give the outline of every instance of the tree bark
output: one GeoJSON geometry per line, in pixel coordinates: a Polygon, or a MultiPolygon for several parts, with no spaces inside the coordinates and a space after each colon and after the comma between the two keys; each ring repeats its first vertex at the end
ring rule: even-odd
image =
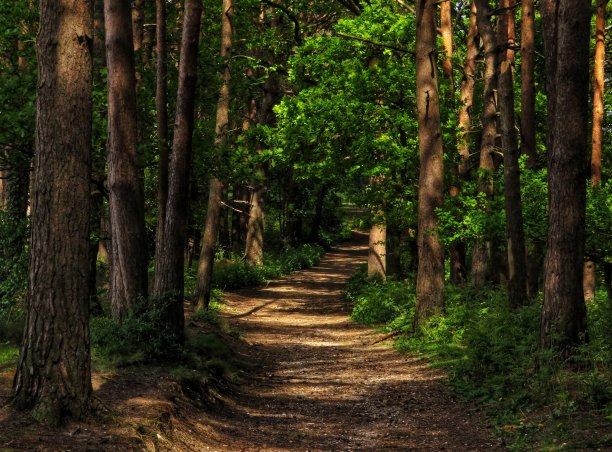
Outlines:
{"type": "Polygon", "coordinates": [[[513,67],[514,63],[514,49],[516,38],[514,12],[515,0],[502,0],[500,6],[504,11],[499,17],[498,26],[499,46],[501,50],[501,55],[499,67],[499,93],[500,129],[504,166],[504,184],[508,270],[508,299],[511,307],[518,307],[524,305],[527,301],[525,242],[524,236],[522,207],[520,185],[519,150],[515,131],[513,67]]]}
{"type": "Polygon", "coordinates": [[[144,39],[144,32],[145,10],[145,0],[132,0],[131,16],[132,20],[132,25],[133,47],[134,51],[137,52],[142,48],[144,39]]]}
{"type": "MultiPolygon", "coordinates": [[[[497,125],[496,127],[497,117],[498,53],[496,38],[490,22],[491,12],[488,0],[474,0],[477,8],[477,26],[484,45],[485,61],[482,124],[482,136],[481,141],[478,186],[479,192],[485,194],[487,200],[491,200],[493,196],[493,179],[492,172],[494,168],[493,155],[496,143],[497,125]]],[[[491,277],[491,264],[492,242],[484,237],[476,240],[473,252],[472,265],[472,282],[475,287],[482,287],[491,277]]]]}
{"type": "Polygon", "coordinates": [[[89,410],[92,390],[90,369],[88,291],[89,229],[92,102],[93,1],[85,0],[59,3],[51,0],[40,0],[40,25],[37,41],[39,73],[37,100],[35,177],[32,217],[30,280],[25,328],[21,352],[14,381],[14,401],[19,408],[31,409],[35,418],[48,424],[57,424],[66,416],[81,417],[89,410]]]}
{"type": "Polygon", "coordinates": [[[534,0],[521,0],[521,7],[521,114],[520,118],[521,126],[521,153],[528,156],[527,167],[533,169],[537,166],[536,135],[535,83],[535,33],[534,0]]]}
{"type": "Polygon", "coordinates": [[[113,317],[121,322],[140,297],[146,297],[148,288],[147,275],[146,235],[144,215],[144,189],[143,176],[137,165],[138,153],[138,139],[134,51],[132,45],[131,11],[128,3],[122,0],[105,0],[105,24],[108,76],[108,122],[109,138],[108,151],[109,173],[109,203],[112,246],[111,289],[110,294],[113,317]]]}
{"type": "Polygon", "coordinates": [[[164,225],[166,217],[166,210],[168,195],[168,177],[169,163],[168,130],[167,89],[167,62],[166,27],[166,0],[156,0],[156,51],[157,55],[156,94],[155,104],[156,108],[157,139],[159,156],[158,173],[158,209],[155,253],[157,257],[163,253],[164,241],[165,237],[164,232],[164,225]]]}
{"type": "Polygon", "coordinates": [[[445,56],[445,58],[442,63],[443,76],[449,80],[452,87],[454,83],[452,59],[453,55],[452,36],[451,0],[447,0],[440,2],[440,30],[445,56]]]}
{"type": "Polygon", "coordinates": [[[246,262],[252,265],[263,265],[264,261],[264,216],[265,186],[262,182],[264,178],[263,171],[260,174],[261,181],[256,184],[251,197],[250,208],[250,213],[248,218],[245,251],[245,258],[246,262]]]}
{"type": "Polygon", "coordinates": [[[233,188],[233,195],[232,228],[231,235],[232,251],[236,253],[240,253],[244,246],[246,238],[247,225],[249,212],[249,193],[246,187],[240,184],[235,184],[233,188]]]}
{"type": "Polygon", "coordinates": [[[370,228],[367,268],[368,278],[371,279],[380,278],[384,280],[386,277],[386,224],[375,224],[370,228]]]}
{"type": "MultiPolygon", "coordinates": [[[[556,60],[552,98],[554,115],[549,121],[553,145],[549,150],[548,164],[549,186],[549,225],[544,280],[544,300],[541,319],[541,346],[559,348],[563,354],[571,353],[570,347],[585,340],[587,332],[586,312],[582,287],[585,231],[585,199],[586,185],[584,175],[584,165],[587,139],[590,9],[590,3],[578,0],[561,0],[554,2],[553,15],[548,9],[541,11],[544,29],[555,28],[555,52],[551,54],[549,46],[546,57],[556,60]]],[[[547,66],[547,73],[552,67],[547,66]]]]}
{"type": "Polygon", "coordinates": [[[179,83],[177,97],[172,156],[169,170],[168,195],[163,231],[162,250],[156,257],[156,269],[154,287],[155,297],[168,298],[168,320],[179,340],[184,339],[184,252],[187,230],[189,185],[192,139],[194,124],[201,17],[203,8],[201,0],[185,0],[185,6],[179,68],[179,83]]]}
{"type": "Polygon", "coordinates": [[[417,276],[415,326],[419,326],[429,317],[442,310],[444,303],[444,250],[437,231],[438,224],[436,210],[442,205],[443,195],[443,157],[436,62],[436,24],[435,4],[434,0],[417,0],[416,73],[416,86],[419,138],[418,230],[418,258],[419,262],[417,276]]]}
{"type": "MultiPolygon", "coordinates": [[[[205,309],[209,306],[211,290],[211,284],[215,251],[221,216],[224,185],[219,178],[213,176],[210,180],[208,205],[205,229],[203,235],[198,269],[196,293],[196,309],[205,309]]],[[[229,123],[230,93],[231,70],[230,63],[232,49],[233,19],[233,0],[223,0],[222,9],[221,51],[220,55],[224,62],[221,85],[218,98],[215,131],[215,146],[222,149],[227,145],[227,130],[229,123]]]]}
{"type": "Polygon", "coordinates": [[[593,78],[593,104],[591,166],[591,183],[593,187],[599,186],[601,179],[601,169],[603,137],[604,99],[604,92],[605,76],[604,71],[606,54],[605,43],[605,19],[607,0],[597,0],[595,49],[593,78]]]}

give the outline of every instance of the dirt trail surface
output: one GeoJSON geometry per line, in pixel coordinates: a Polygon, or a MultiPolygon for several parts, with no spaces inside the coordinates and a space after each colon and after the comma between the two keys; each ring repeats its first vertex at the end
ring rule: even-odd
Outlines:
{"type": "MultiPolygon", "coordinates": [[[[177,382],[170,369],[150,366],[132,366],[108,371],[100,370],[93,373],[94,394],[111,413],[51,429],[37,424],[26,413],[14,411],[10,406],[10,384],[14,367],[0,369],[0,451],[26,450],[47,451],[275,451],[390,451],[431,450],[475,451],[501,449],[487,425],[486,419],[472,408],[453,400],[443,383],[441,373],[430,369],[421,360],[397,353],[384,344],[369,345],[379,336],[373,330],[352,324],[348,319],[349,307],[341,296],[348,278],[367,256],[367,235],[357,234],[354,241],[329,252],[317,267],[282,278],[264,287],[228,293],[224,315],[233,328],[241,332],[242,342],[227,336],[234,346],[251,364],[240,385],[224,385],[212,393],[177,382]]],[[[191,333],[197,333],[198,326],[189,321],[191,333]]]]}
{"type": "Polygon", "coordinates": [[[384,344],[369,345],[376,336],[371,330],[352,324],[348,318],[349,309],[342,297],[342,291],[348,279],[367,254],[367,236],[359,234],[354,241],[327,254],[317,267],[291,275],[262,288],[229,293],[227,314],[232,324],[244,334],[260,364],[255,377],[241,387],[239,395],[226,403],[214,418],[205,420],[212,429],[210,450],[312,451],[389,450],[490,450],[499,448],[483,418],[451,398],[439,372],[431,370],[422,361],[399,354],[384,344]]]}

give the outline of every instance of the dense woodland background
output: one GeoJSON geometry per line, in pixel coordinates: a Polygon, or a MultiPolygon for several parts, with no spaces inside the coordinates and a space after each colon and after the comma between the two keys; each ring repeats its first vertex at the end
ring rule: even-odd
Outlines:
{"type": "MultiPolygon", "coordinates": [[[[432,1],[374,0],[228,0],[209,2],[198,0],[77,0],[66,6],[50,0],[14,0],[0,3],[0,337],[9,351],[21,347],[14,388],[16,406],[33,410],[35,417],[53,423],[65,416],[80,416],[91,410],[90,347],[99,355],[140,353],[148,361],[180,360],[185,347],[185,305],[203,317],[218,307],[219,289],[249,286],[313,263],[324,248],[350,236],[351,227],[370,228],[369,267],[353,278],[346,296],[355,304],[354,321],[383,325],[401,348],[422,353],[446,365],[458,392],[493,405],[505,424],[517,424],[527,410],[555,407],[557,418],[603,422],[612,416],[611,358],[612,354],[612,229],[610,44],[605,38],[607,2],[567,0],[432,1]]],[[[523,420],[506,433],[529,435],[541,423],[523,420]]]]}

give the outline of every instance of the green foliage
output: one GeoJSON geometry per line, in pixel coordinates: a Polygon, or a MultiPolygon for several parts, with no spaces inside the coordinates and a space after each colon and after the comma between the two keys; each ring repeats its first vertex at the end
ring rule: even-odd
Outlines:
{"type": "Polygon", "coordinates": [[[13,323],[18,322],[24,314],[25,298],[27,293],[29,252],[23,245],[25,239],[29,234],[29,223],[28,219],[18,220],[8,213],[0,211],[0,327],[0,338],[9,336],[7,331],[13,323]]]}
{"type": "Polygon", "coordinates": [[[169,300],[164,299],[154,299],[147,301],[141,300],[121,324],[107,317],[92,318],[90,322],[91,340],[94,355],[117,365],[132,364],[138,362],[172,362],[180,358],[183,352],[180,342],[166,320],[169,300]]]}
{"type": "Polygon", "coordinates": [[[12,344],[0,344],[0,370],[6,366],[10,366],[16,363],[19,355],[19,348],[12,344]]]}
{"type": "Polygon", "coordinates": [[[592,187],[588,184],[587,195],[586,224],[587,231],[586,250],[587,255],[600,261],[612,262],[612,179],[606,182],[597,187],[592,187]]]}
{"type": "Polygon", "coordinates": [[[399,329],[403,331],[410,327],[414,316],[414,289],[405,281],[395,281],[389,280],[384,282],[379,279],[367,280],[367,266],[361,266],[357,273],[350,278],[345,294],[346,298],[354,305],[351,314],[351,319],[358,323],[369,325],[378,325],[387,323],[391,330],[399,329]]]}

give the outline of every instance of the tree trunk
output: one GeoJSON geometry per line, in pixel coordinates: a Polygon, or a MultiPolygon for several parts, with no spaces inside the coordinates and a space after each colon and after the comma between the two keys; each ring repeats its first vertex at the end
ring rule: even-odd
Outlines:
{"type": "Polygon", "coordinates": [[[156,107],[157,140],[159,153],[158,176],[158,209],[155,253],[157,257],[163,253],[165,235],[164,234],[164,225],[166,217],[166,210],[168,195],[168,174],[169,164],[168,131],[167,90],[167,67],[166,63],[167,57],[166,34],[166,0],[156,0],[156,43],[157,63],[156,86],[156,97],[155,101],[156,107]]]}
{"type": "Polygon", "coordinates": [[[235,184],[233,188],[233,195],[232,228],[231,235],[232,251],[239,254],[243,248],[245,243],[247,226],[249,211],[249,192],[243,185],[235,184]]]}
{"type": "Polygon", "coordinates": [[[507,245],[508,273],[508,299],[511,307],[517,307],[525,304],[527,300],[525,242],[523,227],[523,218],[520,185],[519,151],[515,130],[513,65],[514,61],[514,49],[516,38],[514,12],[515,0],[502,0],[500,5],[504,12],[499,17],[498,27],[499,43],[501,54],[499,69],[499,92],[500,130],[504,164],[504,185],[507,245]]]}
{"type": "Polygon", "coordinates": [[[521,7],[522,12],[521,19],[521,114],[520,118],[521,126],[521,153],[528,156],[527,167],[533,169],[537,166],[536,135],[535,83],[535,30],[534,7],[534,0],[521,0],[521,7]]]}
{"type": "Polygon", "coordinates": [[[33,408],[32,415],[41,422],[56,424],[65,416],[81,417],[88,411],[92,391],[90,370],[88,288],[90,184],[91,156],[93,2],[89,0],[76,0],[59,5],[57,1],[40,0],[40,25],[37,41],[39,73],[37,100],[35,179],[32,210],[31,258],[27,316],[21,352],[14,381],[14,399],[17,406],[26,409],[33,408]]]}
{"type": "Polygon", "coordinates": [[[597,0],[596,25],[596,38],[593,77],[593,97],[592,142],[591,165],[591,183],[593,187],[599,186],[601,179],[601,170],[603,135],[604,101],[604,89],[605,77],[604,70],[606,53],[605,44],[605,17],[607,0],[597,0]]]}
{"type": "Polygon", "coordinates": [[[227,188],[228,187],[224,186],[222,192],[221,201],[221,205],[219,217],[219,225],[218,244],[221,249],[228,250],[230,245],[230,235],[229,216],[229,212],[227,207],[228,203],[227,188]]]}
{"type": "Polygon", "coordinates": [[[604,262],[603,264],[604,282],[607,293],[608,300],[612,303],[612,263],[604,262]]]}
{"type": "MultiPolygon", "coordinates": [[[[493,178],[492,173],[494,169],[493,153],[496,146],[497,96],[498,79],[497,75],[498,55],[497,42],[490,22],[491,12],[488,0],[474,0],[477,8],[477,24],[479,32],[484,44],[485,60],[482,124],[482,132],[479,167],[481,172],[478,179],[478,191],[486,195],[486,199],[490,201],[493,196],[493,178]]],[[[491,260],[492,244],[490,240],[485,237],[481,237],[475,242],[472,261],[472,282],[475,287],[482,287],[491,278],[491,260]]]]}
{"type": "Polygon", "coordinates": [[[146,234],[144,215],[144,191],[143,176],[137,165],[138,153],[138,142],[135,69],[130,18],[131,11],[128,3],[122,0],[105,0],[105,26],[109,88],[108,93],[108,119],[109,141],[108,150],[109,172],[109,204],[113,255],[110,279],[111,285],[110,295],[113,317],[121,322],[140,297],[146,297],[148,288],[147,275],[146,234]]]}
{"type": "Polygon", "coordinates": [[[437,231],[438,223],[436,209],[441,207],[443,198],[443,157],[436,62],[436,23],[435,4],[434,0],[417,0],[416,65],[416,90],[418,117],[419,151],[418,220],[418,266],[416,296],[415,327],[419,326],[429,317],[442,310],[444,305],[444,250],[437,231]]]}
{"type": "Polygon", "coordinates": [[[386,277],[386,228],[385,224],[373,224],[370,230],[367,267],[368,279],[380,278],[384,280],[386,277]]]}
{"type": "MultiPolygon", "coordinates": [[[[210,301],[211,286],[215,249],[221,216],[224,185],[217,177],[211,177],[209,188],[209,198],[205,229],[203,233],[200,257],[198,265],[198,271],[196,293],[196,301],[197,309],[207,309],[210,301]]],[[[230,93],[231,70],[230,63],[232,48],[232,40],[233,0],[223,0],[221,40],[221,48],[220,55],[224,62],[221,85],[218,99],[215,132],[215,146],[222,149],[227,145],[227,130],[229,123],[230,93]]]]}
{"type": "MultiPolygon", "coordinates": [[[[548,202],[549,210],[549,225],[544,280],[544,300],[541,319],[541,344],[542,348],[557,347],[565,354],[571,352],[570,347],[585,340],[587,331],[586,312],[582,287],[585,231],[585,192],[584,163],[586,154],[588,102],[590,4],[580,0],[560,0],[552,12],[543,8],[542,15],[544,29],[555,28],[555,53],[549,53],[550,47],[546,51],[547,61],[552,58],[556,63],[554,79],[556,88],[552,94],[554,115],[549,121],[549,133],[554,136],[553,145],[549,150],[548,164],[549,190],[548,202]]],[[[547,72],[552,69],[548,65],[547,72]]]]}
{"type": "MultiPolygon", "coordinates": [[[[246,262],[252,265],[263,265],[264,261],[264,212],[265,190],[265,185],[261,182],[256,185],[252,193],[250,207],[250,213],[248,219],[245,252],[245,258],[246,262]]],[[[260,173],[262,181],[264,174],[260,173]]]]}
{"type": "Polygon", "coordinates": [[[162,251],[156,255],[156,267],[154,293],[156,297],[168,297],[168,320],[179,340],[184,339],[184,252],[187,230],[189,185],[192,139],[194,124],[198,60],[202,6],[202,0],[186,0],[181,44],[178,87],[172,158],[169,169],[168,196],[163,230],[162,251]]]}
{"type": "Polygon", "coordinates": [[[145,0],[132,0],[131,16],[132,20],[133,51],[138,52],[142,48],[144,39],[144,32],[145,10],[145,0]]]}
{"type": "MultiPolygon", "coordinates": [[[[442,63],[443,76],[449,80],[452,88],[453,85],[453,70],[452,59],[453,55],[452,36],[451,0],[447,0],[440,2],[440,30],[445,56],[445,58],[442,63]]],[[[454,86],[453,91],[454,93],[454,86]]]]}
{"type": "Polygon", "coordinates": [[[584,298],[585,302],[592,301],[595,299],[596,283],[596,266],[594,261],[590,259],[585,259],[583,269],[583,286],[584,298]]]}

